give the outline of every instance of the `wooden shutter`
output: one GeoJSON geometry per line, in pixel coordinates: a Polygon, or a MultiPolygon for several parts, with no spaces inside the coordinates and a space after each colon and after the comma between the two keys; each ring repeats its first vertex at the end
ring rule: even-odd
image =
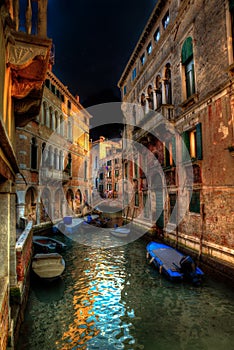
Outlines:
{"type": "Polygon", "coordinates": [[[189,135],[188,131],[186,131],[182,133],[182,141],[183,139],[182,148],[182,161],[185,162],[189,160],[190,156],[190,146],[189,135]]]}
{"type": "Polygon", "coordinates": [[[200,123],[199,122],[196,126],[196,144],[197,150],[196,148],[197,155],[197,159],[200,160],[202,159],[202,124],[200,123]]]}

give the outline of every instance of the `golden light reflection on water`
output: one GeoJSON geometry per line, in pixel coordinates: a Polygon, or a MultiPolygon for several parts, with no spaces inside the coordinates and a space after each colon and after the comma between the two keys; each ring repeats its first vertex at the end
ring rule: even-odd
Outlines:
{"type": "MultiPolygon", "coordinates": [[[[64,350],[72,349],[75,346],[79,346],[80,349],[87,349],[87,343],[99,335],[104,337],[111,332],[112,334],[121,323],[120,316],[125,314],[125,309],[121,303],[121,292],[124,287],[125,279],[125,261],[123,253],[115,257],[117,264],[115,269],[113,265],[113,259],[111,263],[107,251],[103,251],[87,262],[86,266],[86,270],[83,270],[83,276],[80,277],[78,282],[80,287],[73,297],[73,319],[68,326],[66,331],[63,334],[60,340],[56,342],[56,345],[60,345],[59,349],[64,350]],[[115,307],[120,303],[121,307],[121,313],[119,307],[115,307]]],[[[116,334],[122,332],[115,332],[116,334]]]]}

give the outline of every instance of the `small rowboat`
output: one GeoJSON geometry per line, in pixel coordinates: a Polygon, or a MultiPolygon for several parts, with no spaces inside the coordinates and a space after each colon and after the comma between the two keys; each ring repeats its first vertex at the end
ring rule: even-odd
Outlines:
{"type": "Polygon", "coordinates": [[[33,257],[32,264],[32,269],[37,276],[44,279],[53,279],[59,277],[63,272],[65,268],[65,262],[63,258],[60,254],[56,253],[49,253],[47,254],[37,254],[33,257]]]}
{"type": "Polygon", "coordinates": [[[35,253],[47,253],[58,252],[63,250],[66,248],[66,244],[64,244],[64,243],[52,238],[44,236],[33,236],[33,242],[35,253]]]}
{"type": "Polygon", "coordinates": [[[120,238],[124,238],[128,237],[129,233],[130,233],[130,229],[122,227],[116,227],[118,228],[111,229],[110,232],[113,236],[120,238]]]}

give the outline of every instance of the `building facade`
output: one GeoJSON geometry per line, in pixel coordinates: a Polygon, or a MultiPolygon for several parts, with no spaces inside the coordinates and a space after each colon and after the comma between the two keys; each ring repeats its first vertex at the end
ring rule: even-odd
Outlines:
{"type": "Polygon", "coordinates": [[[0,103],[0,205],[1,209],[0,216],[1,221],[0,230],[0,342],[0,348],[4,350],[8,347],[14,347],[14,333],[17,321],[17,306],[12,313],[12,306],[16,300],[18,305],[22,303],[25,295],[25,281],[19,268],[20,261],[25,261],[24,271],[28,271],[29,257],[27,253],[31,250],[23,251],[20,247],[18,252],[16,245],[16,197],[15,182],[19,170],[16,152],[16,127],[27,125],[29,121],[34,120],[39,113],[44,82],[46,77],[46,72],[49,60],[49,56],[52,42],[47,37],[47,0],[38,1],[34,9],[34,14],[32,18],[32,2],[28,0],[26,9],[21,9],[19,1],[3,0],[0,4],[0,103]],[[21,23],[22,15],[24,15],[25,23],[21,23]]]}
{"type": "Polygon", "coordinates": [[[122,140],[109,140],[102,136],[96,141],[92,142],[91,154],[92,159],[91,163],[92,183],[92,204],[94,207],[100,202],[101,198],[106,198],[115,199],[119,201],[121,206],[122,190],[122,140]]]}
{"type": "Polygon", "coordinates": [[[124,179],[133,187],[134,195],[128,199],[128,187],[125,188],[129,217],[134,217],[135,222],[153,227],[169,241],[193,250],[200,257],[212,259],[234,267],[234,186],[233,176],[234,164],[233,152],[234,140],[234,10],[234,2],[230,0],[200,1],[159,0],[156,5],[126,66],[118,84],[121,91],[126,125],[124,134],[126,141],[123,150],[125,160],[124,169],[124,179]],[[138,143],[143,147],[141,151],[137,150],[138,143]]]}
{"type": "Polygon", "coordinates": [[[69,91],[52,72],[48,69],[45,83],[43,98],[40,113],[35,121],[29,123],[23,127],[17,127],[17,136],[16,140],[17,150],[20,172],[17,177],[16,187],[17,203],[17,223],[19,227],[26,221],[33,219],[34,223],[38,225],[48,221],[56,222],[67,215],[83,214],[84,204],[90,202],[89,165],[89,122],[90,116],[79,102],[79,98],[72,95],[69,91]]]}

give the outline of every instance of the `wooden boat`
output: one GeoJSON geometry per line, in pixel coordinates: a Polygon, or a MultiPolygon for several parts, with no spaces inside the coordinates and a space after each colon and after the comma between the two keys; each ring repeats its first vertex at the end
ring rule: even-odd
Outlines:
{"type": "Polygon", "coordinates": [[[49,253],[47,254],[37,254],[33,257],[32,262],[32,269],[37,276],[44,279],[53,279],[59,277],[63,272],[65,268],[65,262],[63,258],[60,254],[56,253],[49,253]]]}
{"type": "Polygon", "coordinates": [[[44,236],[33,236],[33,241],[34,249],[35,253],[43,253],[58,252],[63,250],[66,248],[66,244],[64,244],[64,243],[52,238],[44,236]]]}
{"type": "Polygon", "coordinates": [[[168,277],[169,279],[174,281],[179,280],[188,280],[195,285],[199,285],[201,283],[201,279],[204,274],[200,268],[196,266],[194,262],[190,256],[185,256],[181,253],[175,249],[171,247],[161,243],[153,242],[149,242],[146,248],[147,252],[147,257],[150,258],[150,263],[154,263],[154,265],[158,268],[160,273],[162,273],[168,277]]]}
{"type": "Polygon", "coordinates": [[[111,228],[110,233],[114,236],[120,238],[124,238],[128,237],[129,233],[130,233],[130,229],[122,227],[117,227],[112,229],[111,228]]]}

